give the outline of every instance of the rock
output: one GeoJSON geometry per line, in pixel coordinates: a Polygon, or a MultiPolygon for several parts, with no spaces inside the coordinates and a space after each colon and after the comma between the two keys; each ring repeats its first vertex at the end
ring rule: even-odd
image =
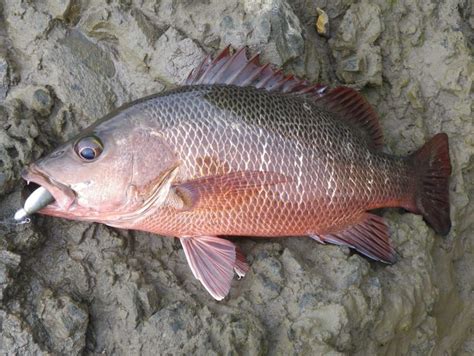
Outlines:
{"type": "Polygon", "coordinates": [[[367,84],[381,85],[382,79],[382,63],[380,47],[375,44],[384,27],[381,18],[381,13],[380,8],[366,0],[359,3],[353,4],[346,13],[339,27],[335,37],[330,42],[332,53],[338,63],[336,71],[337,75],[343,82],[351,84],[356,84],[361,87],[367,84]]]}
{"type": "Polygon", "coordinates": [[[0,328],[2,331],[0,334],[0,342],[2,353],[9,355],[21,354],[26,355],[40,355],[44,353],[42,349],[34,340],[31,331],[21,319],[0,309],[0,328]]]}
{"type": "Polygon", "coordinates": [[[269,254],[268,251],[262,251],[256,254],[252,267],[258,272],[256,275],[256,281],[255,285],[252,289],[253,298],[258,302],[259,300],[262,304],[266,300],[270,300],[279,296],[282,290],[284,281],[283,271],[283,267],[280,261],[273,254],[269,254]]]}
{"type": "Polygon", "coordinates": [[[138,343],[143,353],[152,353],[159,347],[160,352],[174,354],[178,353],[209,354],[215,355],[222,354],[235,354],[239,353],[252,354],[264,352],[266,348],[266,343],[261,325],[255,318],[250,315],[241,316],[233,313],[222,318],[218,318],[206,307],[196,310],[192,307],[181,302],[175,302],[157,312],[139,327],[138,336],[142,340],[152,340],[152,342],[138,343]],[[201,340],[196,343],[185,342],[192,339],[201,340]],[[162,332],[155,334],[158,327],[162,332]],[[211,335],[220,335],[214,339],[211,335]],[[176,343],[177,338],[182,341],[176,343]]]}
{"type": "Polygon", "coordinates": [[[9,274],[10,270],[16,270],[22,258],[18,255],[6,250],[0,250],[0,301],[3,300],[3,295],[4,291],[8,285],[12,282],[12,280],[9,274]]]}
{"type": "Polygon", "coordinates": [[[85,346],[85,335],[88,322],[88,314],[87,309],[72,301],[69,296],[63,296],[55,297],[51,290],[45,290],[40,299],[38,304],[37,311],[39,318],[49,337],[48,342],[51,348],[55,353],[68,354],[80,354],[85,346]]]}
{"type": "Polygon", "coordinates": [[[80,126],[76,119],[76,115],[70,106],[64,106],[52,115],[50,117],[50,124],[52,131],[56,137],[63,137],[67,140],[71,139],[80,131],[80,126]]]}
{"type": "Polygon", "coordinates": [[[414,84],[411,84],[407,92],[407,97],[410,103],[415,109],[422,110],[424,107],[424,103],[421,102],[422,98],[421,98],[419,85],[416,83],[412,83],[414,84]]]}
{"type": "Polygon", "coordinates": [[[33,117],[32,112],[25,108],[21,101],[14,101],[8,108],[4,107],[0,109],[0,115],[4,121],[3,130],[0,131],[0,165],[2,175],[0,183],[0,194],[4,194],[10,192],[13,188],[18,178],[21,168],[34,157],[37,157],[42,151],[35,146],[35,140],[39,134],[37,124],[33,117]]]}
{"type": "Polygon", "coordinates": [[[208,46],[215,46],[220,43],[221,49],[230,43],[236,47],[247,45],[254,49],[261,51],[265,60],[271,59],[273,63],[280,65],[295,59],[303,54],[304,44],[300,22],[288,2],[284,0],[253,1],[249,0],[235,4],[224,1],[212,0],[205,4],[190,3],[173,0],[162,1],[156,10],[156,14],[161,23],[181,29],[191,38],[195,39],[208,46]],[[192,21],[189,16],[191,12],[193,14],[192,21]]]}
{"type": "Polygon", "coordinates": [[[0,103],[4,101],[8,92],[10,84],[9,73],[9,64],[5,56],[0,56],[0,103]]]}
{"type": "Polygon", "coordinates": [[[303,353],[310,352],[337,353],[337,348],[328,347],[328,344],[343,344],[349,337],[347,331],[342,334],[342,330],[347,328],[348,320],[347,314],[344,308],[337,304],[329,305],[321,305],[313,311],[308,311],[290,326],[290,335],[292,335],[294,341],[301,349],[303,353]]]}
{"type": "Polygon", "coordinates": [[[24,6],[20,2],[8,1],[3,6],[3,17],[5,20],[5,24],[8,35],[14,43],[16,48],[25,54],[27,53],[34,52],[34,47],[38,40],[40,38],[44,36],[50,25],[51,18],[49,15],[37,10],[35,5],[29,6],[24,6]]]}
{"type": "Polygon", "coordinates": [[[41,88],[34,91],[33,97],[32,108],[38,112],[41,116],[48,116],[51,112],[52,107],[54,103],[48,90],[43,88],[41,88]]]}
{"type": "Polygon", "coordinates": [[[71,7],[77,6],[73,0],[47,0],[44,4],[45,10],[55,19],[60,19],[62,20],[66,18],[68,14],[71,9],[71,7]]]}
{"type": "Polygon", "coordinates": [[[365,0],[318,3],[299,0],[220,1],[141,0],[139,7],[130,1],[91,3],[88,7],[77,1],[35,2],[25,6],[22,2],[7,0],[3,3],[4,34],[9,52],[0,55],[0,261],[0,313],[2,352],[9,354],[76,353],[136,354],[140,353],[261,354],[473,354],[472,340],[474,261],[472,197],[474,193],[472,102],[472,54],[468,45],[472,36],[470,3],[460,0],[433,2],[365,0]],[[345,248],[318,244],[307,237],[282,239],[235,239],[249,259],[251,269],[245,278],[233,282],[230,296],[220,303],[212,300],[188,267],[178,241],[145,233],[119,230],[100,225],[35,216],[30,225],[8,225],[9,218],[21,204],[19,170],[51,148],[77,134],[85,126],[126,102],[179,84],[206,53],[215,53],[230,43],[236,47],[248,45],[251,53],[262,50],[263,60],[285,65],[286,70],[336,87],[340,82],[360,88],[380,116],[388,152],[405,155],[421,146],[431,135],[444,130],[450,137],[450,152],[453,168],[451,195],[453,228],[445,240],[435,234],[420,217],[390,209],[383,212],[400,259],[391,267],[373,262],[345,248]],[[317,35],[314,25],[317,6],[323,6],[331,24],[330,40],[317,35]]]}
{"type": "Polygon", "coordinates": [[[109,39],[113,39],[118,42],[118,48],[119,54],[124,61],[142,71],[147,71],[147,64],[150,58],[155,51],[154,45],[156,41],[164,32],[162,28],[158,26],[141,11],[136,8],[126,12],[115,11],[111,11],[101,8],[92,8],[90,11],[86,12],[79,22],[79,26],[90,36],[99,40],[109,39]],[[127,27],[122,25],[127,22],[127,27]]]}
{"type": "Polygon", "coordinates": [[[289,3],[284,0],[276,0],[257,2],[249,0],[245,2],[244,9],[244,13],[247,14],[247,27],[251,32],[247,43],[256,47],[260,47],[262,43],[267,43],[266,53],[272,53],[269,51],[276,51],[272,58],[277,59],[279,56],[279,61],[272,61],[277,65],[281,65],[289,61],[298,57],[302,54],[304,45],[302,35],[302,31],[299,20],[294,13],[289,3]]]}
{"type": "Polygon", "coordinates": [[[204,53],[195,42],[188,38],[183,37],[175,28],[171,27],[156,41],[156,49],[149,62],[150,74],[155,78],[160,78],[170,83],[177,84],[183,83],[189,74],[201,61],[204,57],[204,53]]]}
{"type": "Polygon", "coordinates": [[[75,108],[85,114],[91,121],[99,118],[114,108],[117,101],[125,95],[116,76],[116,69],[109,53],[103,50],[79,33],[72,33],[63,38],[59,39],[60,46],[53,47],[46,54],[46,60],[55,67],[53,80],[56,94],[61,101],[73,104],[75,108]]]}

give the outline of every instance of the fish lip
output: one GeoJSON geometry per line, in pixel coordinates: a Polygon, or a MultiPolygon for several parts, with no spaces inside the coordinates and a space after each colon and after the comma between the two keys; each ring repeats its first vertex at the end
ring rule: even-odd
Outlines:
{"type": "Polygon", "coordinates": [[[70,188],[62,183],[58,182],[51,178],[35,164],[32,164],[28,167],[23,169],[21,173],[22,178],[28,182],[32,182],[37,184],[45,188],[54,197],[55,201],[44,208],[42,210],[53,208],[54,209],[58,207],[62,210],[67,211],[71,206],[76,199],[76,195],[74,191],[70,188]]]}

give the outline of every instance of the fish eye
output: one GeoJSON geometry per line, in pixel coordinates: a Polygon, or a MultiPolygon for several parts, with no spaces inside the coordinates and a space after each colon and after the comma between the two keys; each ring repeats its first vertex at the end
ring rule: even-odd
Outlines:
{"type": "Polygon", "coordinates": [[[93,136],[89,136],[81,139],[76,143],[75,147],[75,151],[82,160],[87,162],[91,162],[99,157],[103,150],[103,146],[101,142],[97,137],[93,136]]]}

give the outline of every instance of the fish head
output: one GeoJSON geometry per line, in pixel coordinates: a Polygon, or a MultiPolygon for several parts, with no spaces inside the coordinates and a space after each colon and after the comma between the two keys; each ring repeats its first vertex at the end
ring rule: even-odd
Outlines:
{"type": "Polygon", "coordinates": [[[39,211],[43,214],[63,217],[70,219],[103,222],[119,226],[122,220],[124,227],[153,206],[163,202],[178,167],[176,156],[161,134],[138,124],[139,120],[132,120],[127,117],[115,117],[85,130],[79,135],[23,170],[22,177],[26,180],[42,186],[50,192],[56,200],[39,211]]]}

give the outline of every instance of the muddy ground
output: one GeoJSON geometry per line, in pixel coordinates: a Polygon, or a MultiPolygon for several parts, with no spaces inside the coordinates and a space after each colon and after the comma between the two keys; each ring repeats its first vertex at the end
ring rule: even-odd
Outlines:
{"type": "Polygon", "coordinates": [[[472,110],[473,49],[473,9],[470,0],[417,1],[411,0],[335,0],[293,0],[117,1],[97,2],[84,0],[38,1],[2,0],[1,4],[0,41],[0,274],[0,354],[8,354],[182,354],[332,354],[379,355],[474,354],[474,134],[472,110]],[[406,155],[440,130],[449,134],[453,170],[451,193],[453,229],[446,239],[435,235],[420,217],[394,210],[384,212],[401,259],[393,266],[380,265],[340,247],[320,245],[307,238],[239,241],[252,267],[246,278],[234,282],[230,296],[222,302],[215,302],[192,276],[178,241],[146,234],[38,216],[28,225],[13,226],[9,219],[21,205],[19,170],[109,111],[133,99],[178,85],[206,53],[215,53],[228,44],[263,52],[263,58],[311,80],[334,85],[344,84],[359,88],[380,114],[388,152],[406,155]],[[318,36],[314,27],[318,6],[329,15],[329,37],[318,36]]]}

